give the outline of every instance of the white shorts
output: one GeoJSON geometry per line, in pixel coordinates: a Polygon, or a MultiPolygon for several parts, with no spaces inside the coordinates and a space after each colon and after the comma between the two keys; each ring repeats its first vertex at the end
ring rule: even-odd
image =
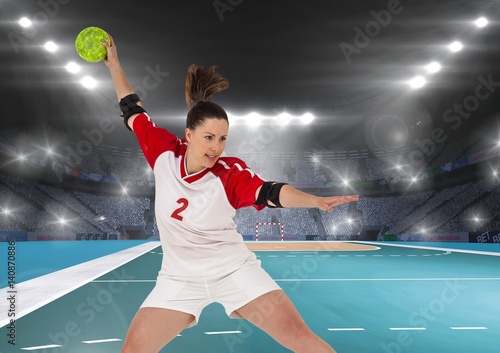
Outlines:
{"type": "Polygon", "coordinates": [[[156,307],[179,311],[191,314],[195,317],[189,327],[196,325],[203,309],[214,301],[223,305],[228,316],[232,318],[239,318],[235,311],[256,298],[273,290],[282,290],[279,286],[260,265],[260,261],[255,260],[246,262],[244,266],[230,273],[220,277],[206,278],[174,278],[159,274],[155,287],[140,307],[156,307]]]}

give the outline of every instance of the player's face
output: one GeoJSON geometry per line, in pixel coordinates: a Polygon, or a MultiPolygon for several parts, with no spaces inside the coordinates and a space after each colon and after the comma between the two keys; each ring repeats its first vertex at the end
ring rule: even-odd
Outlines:
{"type": "Polygon", "coordinates": [[[186,138],[188,142],[187,153],[187,165],[188,173],[195,173],[205,168],[209,168],[213,167],[223,152],[225,148],[228,131],[228,124],[226,120],[214,118],[206,118],[203,123],[199,125],[193,130],[186,128],[186,138]]]}

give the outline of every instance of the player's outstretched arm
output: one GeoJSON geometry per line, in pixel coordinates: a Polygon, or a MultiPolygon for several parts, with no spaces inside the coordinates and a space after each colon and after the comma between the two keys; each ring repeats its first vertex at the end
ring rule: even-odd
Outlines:
{"type": "MultiPolygon", "coordinates": [[[[296,189],[287,184],[282,186],[279,192],[279,202],[283,208],[318,208],[324,211],[331,212],[335,206],[345,203],[357,201],[359,200],[359,195],[337,196],[322,197],[306,193],[296,189]]],[[[259,188],[256,193],[256,198],[260,194],[261,188],[259,188]]],[[[276,205],[269,200],[268,201],[269,204],[276,205]]]]}
{"type": "MultiPolygon", "coordinates": [[[[111,35],[108,34],[110,41],[109,45],[104,39],[102,43],[106,48],[107,52],[107,56],[104,60],[105,65],[107,66],[110,72],[117,96],[119,102],[121,100],[125,97],[135,93],[130,85],[119,61],[116,46],[113,39],[111,35]]],[[[132,129],[133,121],[138,114],[134,114],[129,118],[127,122],[128,126],[132,129]]],[[[140,100],[136,105],[142,106],[140,100]]]]}

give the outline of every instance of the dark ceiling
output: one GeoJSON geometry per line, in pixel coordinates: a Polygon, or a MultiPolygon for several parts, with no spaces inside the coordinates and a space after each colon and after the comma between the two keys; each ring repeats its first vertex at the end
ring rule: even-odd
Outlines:
{"type": "Polygon", "coordinates": [[[2,0],[0,4],[1,27],[0,46],[2,64],[0,69],[2,100],[0,115],[3,131],[36,129],[46,129],[73,139],[83,138],[83,131],[99,128],[102,119],[113,119],[118,128],[105,136],[104,144],[136,144],[120,120],[110,76],[103,63],[86,63],[76,55],[73,44],[78,32],[89,26],[100,26],[114,37],[122,63],[131,83],[143,99],[145,107],[156,123],[183,135],[185,113],[184,88],[185,70],[192,62],[207,66],[218,65],[221,73],[229,79],[230,89],[213,98],[231,114],[244,115],[253,112],[274,116],[284,111],[294,115],[310,112],[317,117],[309,126],[293,123],[284,129],[269,121],[255,130],[231,122],[235,138],[257,138],[267,131],[272,131],[273,149],[379,148],[412,143],[415,138],[426,138],[438,126],[459,133],[485,116],[499,111],[497,88],[492,82],[500,82],[498,33],[499,2],[476,0],[465,1],[449,0],[292,1],[234,0],[176,1],[2,0]],[[445,117],[447,110],[475,95],[482,78],[490,83],[491,94],[478,105],[457,129],[445,117]],[[430,78],[428,85],[419,90],[410,90],[405,81],[422,72],[422,66],[433,60],[440,61],[444,69],[430,78]],[[84,75],[91,75],[99,81],[99,87],[91,91],[80,86],[76,76],[69,74],[63,67],[70,59],[82,65],[84,75]],[[23,30],[17,22],[23,15],[35,21],[35,29],[23,30]],[[463,41],[465,49],[452,55],[446,47],[453,40],[463,41]],[[41,47],[49,39],[61,45],[57,53],[48,53],[41,47]],[[478,30],[472,22],[481,15],[491,20],[487,27],[478,30]],[[400,134],[396,142],[393,133],[400,134]]]}

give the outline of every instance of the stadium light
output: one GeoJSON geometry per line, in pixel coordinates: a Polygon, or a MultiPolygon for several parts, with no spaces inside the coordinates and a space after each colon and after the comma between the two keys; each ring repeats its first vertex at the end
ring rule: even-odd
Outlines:
{"type": "Polygon", "coordinates": [[[51,41],[49,41],[45,43],[44,48],[49,52],[54,52],[58,50],[58,45],[55,43],[51,41]]]}
{"type": "Polygon", "coordinates": [[[415,77],[409,81],[409,84],[411,88],[417,89],[423,87],[427,82],[424,77],[421,76],[417,76],[415,77]]]}
{"type": "Polygon", "coordinates": [[[475,24],[478,28],[482,28],[489,24],[488,20],[484,17],[480,17],[474,22],[475,24]]]}
{"type": "Polygon", "coordinates": [[[52,147],[50,146],[46,146],[48,147],[40,147],[40,149],[44,151],[48,156],[52,156],[54,153],[54,151],[52,147]]]}
{"type": "Polygon", "coordinates": [[[453,41],[448,47],[452,52],[457,52],[463,49],[463,44],[457,41],[453,41]]]}
{"type": "Polygon", "coordinates": [[[277,121],[278,125],[283,126],[285,126],[289,124],[293,118],[289,113],[283,112],[277,116],[277,121]]]}
{"type": "Polygon", "coordinates": [[[8,215],[7,216],[11,214],[11,211],[9,209],[5,208],[2,210],[2,214],[8,215]]]}
{"type": "Polygon", "coordinates": [[[307,125],[313,122],[315,118],[313,114],[309,113],[306,113],[299,117],[299,120],[305,125],[307,125]]]}
{"type": "Polygon", "coordinates": [[[96,87],[97,87],[97,81],[91,77],[89,76],[84,76],[80,81],[80,82],[85,88],[92,89],[96,87]]]}
{"type": "Polygon", "coordinates": [[[75,74],[81,71],[81,66],[77,64],[74,62],[69,62],[65,67],[68,72],[75,74]]]}
{"type": "Polygon", "coordinates": [[[255,127],[260,126],[262,121],[262,116],[259,114],[255,112],[251,112],[251,113],[247,115],[245,119],[248,126],[255,127]]]}
{"type": "Polygon", "coordinates": [[[439,72],[441,69],[441,65],[437,62],[434,61],[434,62],[429,63],[426,67],[427,72],[432,74],[435,73],[439,72]]]}
{"type": "Polygon", "coordinates": [[[32,21],[27,18],[28,17],[22,17],[18,22],[21,27],[26,28],[30,27],[32,25],[32,21]]]}

